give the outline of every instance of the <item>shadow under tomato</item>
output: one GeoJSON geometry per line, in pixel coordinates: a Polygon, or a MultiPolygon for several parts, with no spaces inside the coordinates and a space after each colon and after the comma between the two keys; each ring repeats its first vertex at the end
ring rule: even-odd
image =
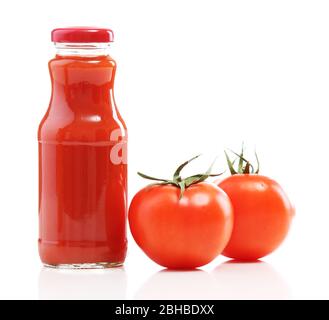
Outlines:
{"type": "Polygon", "coordinates": [[[216,267],[211,273],[214,283],[217,287],[217,299],[287,299],[291,298],[290,288],[282,276],[269,264],[260,260],[249,262],[234,260],[229,260],[216,267]]]}
{"type": "Polygon", "coordinates": [[[207,272],[199,269],[185,270],[181,270],[163,269],[150,277],[139,289],[134,297],[136,299],[146,300],[151,299],[172,299],[176,300],[181,299],[210,299],[212,290],[213,283],[212,276],[207,272]]]}
{"type": "Polygon", "coordinates": [[[99,270],[60,270],[43,267],[39,274],[39,281],[38,285],[39,289],[39,299],[47,299],[45,300],[58,299],[68,300],[75,299],[96,299],[100,300],[105,299],[110,299],[114,300],[119,299],[125,299],[126,297],[127,280],[124,268],[118,268],[99,270]]]}

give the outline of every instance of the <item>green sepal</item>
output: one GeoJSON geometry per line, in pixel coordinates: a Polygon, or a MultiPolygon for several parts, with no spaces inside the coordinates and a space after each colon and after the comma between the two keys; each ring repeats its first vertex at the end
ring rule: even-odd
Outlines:
{"type": "Polygon", "coordinates": [[[242,143],[241,153],[239,157],[238,171],[239,173],[243,171],[243,163],[244,159],[243,161],[244,149],[244,143],[242,143]]]}
{"type": "Polygon", "coordinates": [[[233,175],[238,174],[259,174],[259,170],[260,166],[258,156],[256,152],[255,151],[255,156],[257,164],[257,169],[255,169],[255,168],[251,162],[244,157],[244,144],[242,144],[242,149],[240,154],[237,153],[229,149],[228,150],[232,153],[238,157],[233,161],[230,159],[226,151],[224,151],[229,169],[231,174],[233,175]],[[238,169],[236,171],[234,167],[234,162],[238,159],[239,159],[238,165],[238,169]]]}
{"type": "Polygon", "coordinates": [[[229,169],[231,174],[234,175],[238,173],[239,172],[236,172],[234,168],[233,163],[229,157],[226,151],[224,151],[226,158],[229,169]]]}
{"type": "Polygon", "coordinates": [[[181,177],[180,179],[180,174],[183,168],[192,161],[198,158],[199,156],[200,158],[200,154],[194,157],[189,160],[185,161],[183,164],[179,165],[175,172],[174,173],[173,177],[173,181],[180,181],[181,177]]]}
{"type": "Polygon", "coordinates": [[[257,163],[257,168],[255,172],[253,173],[258,174],[259,174],[260,166],[259,160],[256,150],[255,152],[255,156],[257,163]]]}
{"type": "Polygon", "coordinates": [[[185,190],[185,181],[180,181],[178,184],[180,189],[180,193],[179,198],[180,199],[182,198],[185,190]]]}
{"type": "Polygon", "coordinates": [[[149,176],[140,172],[137,172],[137,174],[143,178],[150,180],[157,181],[167,182],[170,180],[156,178],[154,177],[149,176]]]}
{"type": "Polygon", "coordinates": [[[185,191],[189,186],[205,181],[209,177],[214,177],[220,175],[224,173],[216,174],[211,174],[211,170],[216,160],[216,158],[206,172],[202,174],[197,174],[183,179],[181,176],[181,172],[184,167],[192,161],[199,157],[201,155],[198,155],[178,166],[174,173],[172,180],[162,179],[157,178],[144,174],[140,172],[137,172],[140,177],[157,182],[151,185],[172,185],[178,187],[180,190],[179,200],[183,197],[185,191]]]}

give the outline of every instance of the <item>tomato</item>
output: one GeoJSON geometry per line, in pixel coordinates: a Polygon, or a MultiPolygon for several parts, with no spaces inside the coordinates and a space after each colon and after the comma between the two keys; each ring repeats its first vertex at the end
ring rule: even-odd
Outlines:
{"type": "Polygon", "coordinates": [[[218,186],[224,190],[231,200],[234,210],[234,224],[232,234],[230,239],[222,254],[228,257],[240,260],[255,260],[265,256],[272,252],[282,243],[288,232],[294,213],[294,209],[283,189],[277,182],[267,177],[256,174],[235,174],[218,183],[218,186]]]}
{"type": "Polygon", "coordinates": [[[204,181],[188,186],[180,199],[180,189],[173,185],[150,185],[139,191],[132,200],[129,210],[129,223],[132,235],[139,246],[153,261],[167,268],[180,269],[186,269],[195,268],[207,264],[220,254],[230,238],[233,222],[233,211],[231,202],[225,192],[213,184],[204,181]]]}

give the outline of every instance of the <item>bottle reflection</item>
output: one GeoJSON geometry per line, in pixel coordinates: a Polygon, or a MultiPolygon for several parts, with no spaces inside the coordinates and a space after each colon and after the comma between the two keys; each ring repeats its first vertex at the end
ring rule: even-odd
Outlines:
{"type": "Polygon", "coordinates": [[[113,300],[126,298],[127,280],[125,270],[122,268],[118,268],[99,270],[60,270],[45,268],[45,267],[41,269],[39,276],[39,299],[108,299],[113,300]]]}
{"type": "Polygon", "coordinates": [[[231,260],[221,264],[212,271],[211,273],[217,286],[217,299],[260,299],[264,300],[269,299],[290,299],[291,297],[290,288],[278,272],[269,264],[261,261],[257,261],[252,263],[243,263],[233,260],[231,260]]]}
{"type": "Polygon", "coordinates": [[[212,276],[207,272],[202,270],[186,271],[173,271],[165,269],[156,273],[148,279],[144,285],[139,289],[134,298],[143,300],[154,299],[206,299],[210,299],[211,297],[210,293],[214,291],[214,286],[212,276]]]}

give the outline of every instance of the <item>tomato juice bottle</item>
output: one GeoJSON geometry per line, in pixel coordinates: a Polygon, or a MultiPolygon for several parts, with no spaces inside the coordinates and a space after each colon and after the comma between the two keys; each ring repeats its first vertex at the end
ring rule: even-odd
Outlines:
{"type": "Polygon", "coordinates": [[[127,186],[127,133],[125,124],[116,106],[113,93],[116,64],[109,54],[109,45],[113,40],[113,32],[108,29],[82,27],[56,29],[52,31],[52,38],[57,50],[57,55],[48,63],[52,85],[52,92],[49,107],[40,124],[38,132],[39,156],[39,252],[42,262],[47,266],[62,268],[104,268],[122,265],[125,259],[127,243],[126,238],[127,186]]]}

